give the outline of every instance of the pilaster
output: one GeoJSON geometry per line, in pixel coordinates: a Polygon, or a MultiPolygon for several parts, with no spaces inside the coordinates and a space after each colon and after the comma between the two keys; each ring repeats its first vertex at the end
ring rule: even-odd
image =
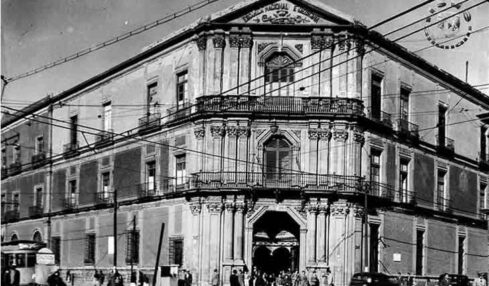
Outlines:
{"type": "Polygon", "coordinates": [[[234,226],[235,224],[234,233],[234,258],[235,264],[244,265],[243,254],[243,246],[244,230],[243,225],[244,227],[244,221],[245,203],[236,203],[235,208],[235,215],[234,226]]]}
{"type": "Polygon", "coordinates": [[[213,155],[214,155],[212,159],[213,164],[212,165],[212,169],[214,172],[218,172],[222,170],[221,162],[223,161],[222,154],[222,143],[223,137],[225,134],[225,126],[223,125],[217,126],[219,125],[213,125],[209,128],[211,128],[212,142],[213,142],[212,147],[213,145],[213,155]]]}
{"type": "Polygon", "coordinates": [[[223,66],[223,55],[225,44],[224,32],[219,32],[212,38],[213,42],[214,50],[213,48],[214,56],[213,58],[214,62],[213,87],[214,94],[219,94],[223,91],[222,88],[223,66]]]}
{"type": "Polygon", "coordinates": [[[233,89],[229,92],[232,94],[238,94],[238,90],[236,87],[238,86],[239,82],[239,77],[238,79],[239,71],[240,56],[239,51],[239,34],[233,33],[232,32],[229,36],[229,42],[230,50],[229,48],[230,60],[231,58],[229,69],[230,69],[229,84],[230,89],[233,89]]]}
{"type": "Polygon", "coordinates": [[[317,263],[316,262],[316,231],[317,221],[316,223],[318,206],[314,203],[310,203],[307,207],[307,257],[308,255],[307,260],[309,265],[317,263]]]}
{"type": "Polygon", "coordinates": [[[239,84],[242,85],[239,90],[239,94],[248,94],[250,85],[249,84],[250,77],[251,67],[250,63],[251,49],[253,42],[252,38],[251,34],[244,34],[240,35],[239,44],[239,60],[240,58],[239,67],[239,84]]]}

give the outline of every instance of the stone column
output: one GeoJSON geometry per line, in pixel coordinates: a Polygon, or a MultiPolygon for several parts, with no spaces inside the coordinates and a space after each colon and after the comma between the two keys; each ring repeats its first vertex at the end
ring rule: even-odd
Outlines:
{"type": "Polygon", "coordinates": [[[331,97],[332,70],[331,65],[332,67],[333,45],[333,40],[332,36],[324,36],[325,38],[324,42],[324,46],[320,54],[321,66],[320,65],[321,70],[320,79],[320,90],[319,92],[321,97],[331,97]]]}
{"type": "Polygon", "coordinates": [[[329,240],[330,256],[329,265],[334,276],[336,285],[345,285],[344,277],[343,273],[345,265],[344,266],[345,259],[344,255],[345,251],[345,247],[346,233],[345,226],[346,218],[349,212],[349,208],[347,202],[344,200],[340,200],[330,205],[330,225],[329,240]]]}
{"type": "Polygon", "coordinates": [[[319,263],[326,263],[327,259],[326,244],[326,215],[328,211],[328,207],[327,202],[325,203],[321,202],[321,204],[318,209],[317,224],[317,259],[319,263]]]}
{"type": "Polygon", "coordinates": [[[213,49],[214,55],[213,59],[214,61],[213,90],[213,94],[219,94],[223,91],[222,88],[223,66],[223,54],[225,43],[224,33],[219,33],[214,36],[213,41],[214,47],[214,51],[213,49]]]}
{"type": "Polygon", "coordinates": [[[222,203],[217,201],[215,202],[209,202],[207,206],[210,216],[210,235],[209,239],[210,247],[209,259],[210,265],[210,269],[208,270],[219,269],[220,267],[220,238],[220,217],[222,210],[222,203]]]}
{"type": "Polygon", "coordinates": [[[362,147],[365,141],[364,135],[362,130],[359,128],[355,126],[352,131],[351,149],[350,159],[349,166],[349,174],[357,176],[361,176],[361,169],[362,151],[362,147]]]}
{"type": "Polygon", "coordinates": [[[343,36],[342,38],[340,38],[338,42],[339,58],[339,97],[346,97],[347,85],[348,59],[348,53],[349,47],[343,36]]]}
{"type": "Polygon", "coordinates": [[[336,36],[334,40],[335,42],[334,48],[332,54],[333,55],[332,60],[332,93],[331,97],[340,97],[340,69],[339,65],[341,58],[339,54],[343,51],[340,51],[338,42],[339,38],[337,37],[336,36]]]}
{"type": "Polygon", "coordinates": [[[197,96],[202,96],[205,94],[206,86],[206,56],[207,38],[205,34],[200,34],[196,42],[198,47],[199,53],[199,66],[198,87],[197,96]]]}
{"type": "Polygon", "coordinates": [[[226,142],[224,145],[226,157],[224,159],[224,169],[226,173],[225,176],[226,180],[233,182],[235,181],[235,173],[237,166],[236,167],[237,159],[237,132],[238,128],[235,126],[226,126],[226,142]]]}
{"type": "Polygon", "coordinates": [[[353,97],[359,99],[361,99],[362,95],[362,88],[363,82],[362,84],[363,79],[362,74],[363,76],[363,60],[365,52],[364,43],[365,42],[361,39],[356,39],[355,43],[355,47],[356,53],[357,58],[355,62],[355,72],[354,76],[352,80],[354,81],[355,85],[355,91],[353,97]]]}
{"type": "Polygon", "coordinates": [[[243,232],[244,234],[243,221],[244,217],[245,205],[242,203],[238,203],[235,205],[234,236],[234,256],[235,264],[244,264],[243,257],[243,232]]]}
{"type": "Polygon", "coordinates": [[[324,46],[323,42],[324,36],[320,34],[313,34],[311,37],[311,52],[315,54],[310,58],[312,67],[311,86],[311,96],[316,97],[320,96],[320,75],[319,71],[321,66],[320,63],[320,54],[319,49],[322,49],[324,46]]]}
{"type": "Polygon", "coordinates": [[[307,248],[308,258],[308,264],[315,264],[316,262],[316,227],[317,209],[317,205],[313,204],[310,204],[307,209],[307,242],[308,250],[307,248]]]}
{"type": "Polygon", "coordinates": [[[234,209],[234,203],[232,202],[227,202],[225,203],[224,226],[224,260],[227,262],[233,260],[233,229],[234,213],[233,215],[234,209]]]}
{"type": "Polygon", "coordinates": [[[213,150],[212,154],[214,155],[212,158],[212,171],[217,172],[221,171],[222,151],[222,141],[223,137],[225,134],[225,127],[223,126],[211,126],[211,132],[213,145],[213,150]]]}
{"type": "Polygon", "coordinates": [[[201,242],[202,251],[201,260],[201,267],[202,279],[203,285],[210,285],[211,272],[210,268],[211,266],[210,262],[211,242],[211,229],[210,224],[211,226],[211,220],[208,208],[205,208],[205,213],[203,209],[202,218],[203,229],[202,232],[203,234],[201,242]]]}
{"type": "Polygon", "coordinates": [[[239,84],[242,85],[239,90],[240,95],[245,95],[249,94],[249,90],[250,84],[249,84],[251,69],[250,61],[251,51],[252,44],[253,42],[251,34],[241,35],[239,42],[239,48],[240,46],[239,55],[240,60],[239,63],[239,84]]]}
{"type": "Polygon", "coordinates": [[[250,132],[249,127],[243,126],[237,127],[237,136],[238,140],[237,145],[237,166],[238,176],[237,181],[240,183],[246,183],[246,176],[248,157],[248,140],[250,132]]]}
{"type": "Polygon", "coordinates": [[[206,50],[206,84],[205,95],[213,95],[214,93],[214,78],[216,70],[215,61],[216,56],[216,52],[215,48],[210,48],[206,50]]]}
{"type": "MultiPolygon", "coordinates": [[[[200,258],[199,260],[200,240],[200,230],[201,230],[200,226],[201,202],[193,202],[190,204],[190,208],[192,215],[192,251],[191,268],[195,270],[200,270],[199,264],[200,258]]],[[[194,276],[195,281],[199,281],[201,273],[196,271],[194,276]]]]}
{"type": "MultiPolygon", "coordinates": [[[[313,128],[308,130],[309,142],[309,173],[313,174],[317,174],[318,172],[318,144],[319,132],[317,128],[313,128]]],[[[311,183],[313,182],[309,182],[307,183],[311,183]]]]}
{"type": "Polygon", "coordinates": [[[229,84],[230,89],[234,89],[229,92],[231,95],[235,95],[239,93],[237,89],[235,89],[238,85],[239,81],[239,64],[240,60],[239,47],[239,35],[237,34],[230,34],[229,38],[230,48],[229,52],[231,57],[231,60],[230,65],[228,68],[230,69],[229,84]]]}
{"type": "Polygon", "coordinates": [[[319,133],[318,152],[319,167],[318,174],[323,175],[328,174],[329,172],[329,141],[331,137],[331,133],[329,129],[322,129],[319,133]]]}
{"type": "Polygon", "coordinates": [[[333,147],[332,154],[335,154],[334,159],[334,172],[338,175],[345,175],[345,164],[346,156],[345,158],[346,145],[346,141],[348,137],[348,133],[345,126],[340,125],[336,125],[333,130],[333,139],[334,143],[333,147]]]}
{"type": "Polygon", "coordinates": [[[198,159],[195,162],[196,166],[195,170],[198,171],[202,171],[203,169],[203,163],[204,157],[202,153],[204,152],[204,148],[203,150],[204,143],[205,129],[203,126],[199,126],[194,128],[194,134],[196,138],[196,145],[198,152],[203,152],[194,156],[198,159]]]}

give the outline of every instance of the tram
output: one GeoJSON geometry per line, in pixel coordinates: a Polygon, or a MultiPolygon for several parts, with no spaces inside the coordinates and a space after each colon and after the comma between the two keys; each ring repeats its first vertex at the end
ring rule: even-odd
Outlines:
{"type": "Polygon", "coordinates": [[[20,285],[29,285],[32,281],[33,274],[35,273],[36,258],[36,254],[41,248],[47,247],[45,243],[37,241],[23,240],[14,240],[16,241],[2,242],[1,245],[1,265],[2,273],[7,266],[13,266],[19,271],[20,275],[20,285]]]}

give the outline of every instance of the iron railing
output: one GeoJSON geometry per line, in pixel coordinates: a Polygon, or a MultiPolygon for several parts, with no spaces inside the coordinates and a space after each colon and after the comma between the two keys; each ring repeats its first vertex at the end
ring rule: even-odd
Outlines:
{"type": "Polygon", "coordinates": [[[21,173],[22,171],[22,166],[21,162],[14,162],[9,165],[8,172],[9,176],[15,175],[21,173]]]}
{"type": "Polygon", "coordinates": [[[138,197],[141,198],[147,198],[152,197],[158,194],[159,194],[158,188],[156,182],[152,183],[145,182],[147,183],[138,184],[138,197]]]}
{"type": "Polygon", "coordinates": [[[69,210],[74,209],[77,207],[78,203],[77,204],[77,199],[75,198],[65,198],[64,203],[64,205],[65,209],[69,210]]]}
{"type": "Polygon", "coordinates": [[[297,97],[275,96],[264,97],[260,96],[232,95],[224,96],[204,96],[196,99],[196,103],[194,108],[184,108],[180,111],[175,108],[169,109],[169,121],[180,119],[192,114],[221,113],[240,113],[275,114],[300,115],[350,115],[363,116],[363,103],[360,99],[346,98],[310,97],[297,97]]]}
{"type": "Polygon", "coordinates": [[[41,206],[30,206],[28,210],[30,219],[31,218],[38,217],[42,216],[43,212],[43,207],[41,206]]]}
{"type": "Polygon", "coordinates": [[[192,108],[190,103],[188,102],[183,103],[185,104],[180,104],[170,108],[167,111],[170,120],[177,120],[185,118],[189,116],[192,112],[192,108]]]}
{"type": "Polygon", "coordinates": [[[41,153],[36,154],[31,157],[31,163],[33,168],[37,168],[40,167],[46,163],[46,154],[45,152],[41,152],[41,153]]]}
{"type": "Polygon", "coordinates": [[[79,153],[79,143],[77,140],[76,142],[72,142],[65,144],[64,143],[63,149],[64,153],[63,154],[64,158],[70,158],[78,155],[79,153]]]}
{"type": "Polygon", "coordinates": [[[435,207],[438,211],[449,212],[451,212],[450,205],[451,200],[443,197],[437,197],[435,207]]]}
{"type": "Polygon", "coordinates": [[[114,134],[112,129],[110,129],[108,130],[99,132],[96,136],[95,144],[94,144],[96,148],[99,148],[104,147],[110,145],[114,142],[114,134]]]}
{"type": "Polygon", "coordinates": [[[372,112],[371,108],[368,109],[369,114],[369,118],[374,121],[378,122],[390,128],[392,128],[392,118],[391,114],[383,111],[380,111],[379,115],[374,115],[372,112]]]}
{"type": "Polygon", "coordinates": [[[102,192],[97,192],[96,199],[97,204],[106,204],[113,203],[113,193],[112,191],[104,192],[100,191],[102,192]]]}
{"type": "Polygon", "coordinates": [[[416,124],[412,123],[405,119],[398,119],[397,122],[397,131],[403,134],[406,134],[415,137],[419,137],[419,126],[416,124]]]}
{"type": "Polygon", "coordinates": [[[454,140],[445,136],[441,136],[437,135],[434,137],[436,137],[437,147],[444,150],[452,153],[455,151],[454,140]]]}
{"type": "Polygon", "coordinates": [[[148,114],[140,118],[139,117],[138,132],[141,133],[147,133],[155,131],[161,129],[161,113],[157,112],[149,114],[148,114]]]}

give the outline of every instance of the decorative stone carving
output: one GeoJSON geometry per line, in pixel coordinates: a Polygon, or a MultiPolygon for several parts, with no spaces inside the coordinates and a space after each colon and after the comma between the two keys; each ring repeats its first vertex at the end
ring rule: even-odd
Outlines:
{"type": "Polygon", "coordinates": [[[243,203],[236,203],[235,206],[235,211],[240,213],[244,213],[246,209],[246,205],[243,203]]]}
{"type": "Polygon", "coordinates": [[[229,212],[233,212],[235,208],[234,202],[226,202],[224,205],[225,210],[229,212]]]}
{"type": "Polygon", "coordinates": [[[331,134],[330,130],[326,129],[321,129],[318,133],[319,137],[319,140],[323,141],[327,141],[331,138],[331,134]]]}
{"type": "Polygon", "coordinates": [[[272,45],[277,43],[273,42],[261,42],[263,43],[258,43],[258,48],[257,46],[258,53],[259,53],[264,50],[267,46],[272,45]]]}
{"type": "Polygon", "coordinates": [[[365,44],[363,39],[360,39],[358,38],[354,41],[357,43],[355,43],[357,54],[363,56],[365,53],[365,44]]]}
{"type": "Polygon", "coordinates": [[[239,47],[242,48],[251,48],[253,43],[253,41],[251,35],[242,35],[239,39],[239,47]]]}
{"type": "Polygon", "coordinates": [[[254,198],[253,197],[246,199],[246,207],[247,211],[246,216],[249,217],[254,213],[255,209],[255,204],[256,202],[254,198]]]}
{"type": "Polygon", "coordinates": [[[311,213],[312,214],[317,213],[318,211],[318,205],[316,203],[312,202],[310,202],[306,207],[307,212],[311,213]]]}
{"type": "Polygon", "coordinates": [[[355,206],[351,208],[351,211],[354,217],[357,218],[362,218],[364,216],[365,212],[364,213],[364,208],[359,206],[355,206]]]}
{"type": "Polygon", "coordinates": [[[238,48],[239,46],[240,36],[237,34],[231,34],[229,37],[229,41],[231,49],[232,48],[238,48]]]}
{"type": "Polygon", "coordinates": [[[296,44],[295,47],[296,49],[302,53],[303,53],[303,44],[296,44]]]}
{"type": "Polygon", "coordinates": [[[234,126],[227,126],[226,129],[226,135],[228,135],[230,137],[237,137],[238,129],[238,127],[234,126]]]}
{"type": "Polygon", "coordinates": [[[346,46],[346,42],[347,40],[345,38],[341,37],[342,38],[338,38],[338,42],[337,43],[339,50],[340,51],[344,51],[346,46]]]}
{"type": "Polygon", "coordinates": [[[353,135],[353,140],[356,142],[361,144],[362,145],[364,144],[365,140],[364,134],[359,132],[354,132],[353,135]]]}
{"type": "Polygon", "coordinates": [[[213,43],[215,48],[224,48],[225,46],[225,39],[223,35],[215,35],[213,38],[213,43]]]}
{"type": "Polygon", "coordinates": [[[200,202],[195,202],[197,203],[191,203],[190,205],[190,209],[193,215],[197,215],[200,214],[202,206],[200,202]]]}
{"type": "Polygon", "coordinates": [[[217,214],[221,213],[221,212],[223,208],[223,204],[220,202],[209,202],[208,201],[207,206],[209,213],[213,214],[217,214]]]}
{"type": "Polygon", "coordinates": [[[329,210],[329,206],[326,204],[322,204],[318,206],[318,212],[322,214],[327,214],[329,210]]]}
{"type": "Polygon", "coordinates": [[[213,138],[222,137],[225,135],[225,127],[223,126],[211,126],[211,133],[213,138]]]}
{"type": "Polygon", "coordinates": [[[319,133],[318,129],[309,129],[308,131],[308,135],[310,140],[317,140],[319,137],[319,133]]]}
{"type": "Polygon", "coordinates": [[[331,36],[325,35],[312,35],[311,38],[311,48],[314,49],[321,49],[332,48],[333,40],[331,36]]]}
{"type": "Polygon", "coordinates": [[[334,129],[333,132],[333,136],[334,140],[345,142],[347,140],[348,136],[348,132],[346,130],[340,129],[334,129]]]}
{"type": "Polygon", "coordinates": [[[345,203],[344,203],[338,202],[340,203],[335,203],[330,206],[330,212],[331,216],[346,216],[349,212],[349,206],[345,203]]]}
{"type": "Polygon", "coordinates": [[[240,137],[248,137],[250,133],[250,131],[249,127],[246,127],[242,126],[237,128],[237,136],[240,137]]]}
{"type": "Polygon", "coordinates": [[[203,127],[195,127],[194,130],[194,134],[197,140],[200,140],[204,138],[205,134],[205,128],[203,127]]]}
{"type": "Polygon", "coordinates": [[[200,51],[205,50],[207,45],[207,37],[204,35],[200,35],[202,36],[199,36],[197,40],[196,40],[199,52],[200,51]]]}
{"type": "Polygon", "coordinates": [[[257,137],[259,137],[262,133],[266,131],[268,129],[255,129],[256,138],[257,137]]]}

